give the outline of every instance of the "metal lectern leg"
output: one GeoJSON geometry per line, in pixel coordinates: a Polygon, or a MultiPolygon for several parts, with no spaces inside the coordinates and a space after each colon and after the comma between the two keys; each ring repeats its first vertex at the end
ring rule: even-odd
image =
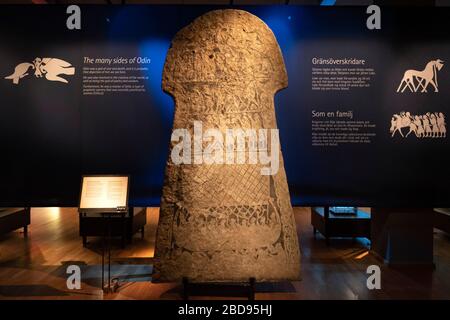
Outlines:
{"type": "Polygon", "coordinates": [[[183,300],[188,300],[189,298],[189,281],[187,277],[183,277],[182,281],[183,287],[183,300]]]}
{"type": "Polygon", "coordinates": [[[103,292],[105,292],[104,279],[104,275],[105,261],[105,240],[106,230],[105,226],[103,231],[102,238],[102,267],[101,265],[102,270],[101,275],[102,273],[101,287],[103,292]]]}
{"type": "Polygon", "coordinates": [[[110,213],[108,216],[108,224],[107,222],[108,228],[108,292],[112,291],[111,290],[111,229],[110,225],[111,215],[110,213]]]}
{"type": "Polygon", "coordinates": [[[249,289],[248,300],[253,301],[255,300],[256,282],[256,279],[253,277],[252,276],[249,280],[249,289]]]}

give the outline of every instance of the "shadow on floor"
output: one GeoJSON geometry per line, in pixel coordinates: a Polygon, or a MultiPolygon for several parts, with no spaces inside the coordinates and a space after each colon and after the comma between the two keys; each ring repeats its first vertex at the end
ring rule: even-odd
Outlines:
{"type": "MultiPolygon", "coordinates": [[[[117,279],[120,283],[127,282],[151,282],[151,277],[153,270],[152,265],[141,265],[119,264],[113,264],[111,267],[111,279],[117,279]]],[[[82,283],[86,284],[93,287],[101,288],[102,265],[88,265],[84,262],[80,261],[64,261],[61,266],[54,270],[51,274],[54,276],[65,279],[68,276],[66,272],[68,266],[72,264],[80,266],[82,283]]],[[[107,276],[107,265],[105,265],[105,280],[107,276]]]]}
{"type": "MultiPolygon", "coordinates": [[[[239,297],[244,298],[248,297],[250,288],[247,284],[223,283],[189,283],[187,292],[189,297],[198,297],[202,296],[207,297],[223,297],[234,298],[239,297]]],[[[264,282],[255,284],[255,293],[295,293],[296,291],[291,282],[264,282]]],[[[167,291],[166,294],[176,294],[183,298],[184,290],[184,285],[179,285],[167,291]]]]}
{"type": "Polygon", "coordinates": [[[13,297],[36,296],[36,297],[41,296],[66,296],[70,295],[69,293],[62,291],[46,285],[0,285],[0,296],[13,297]]]}

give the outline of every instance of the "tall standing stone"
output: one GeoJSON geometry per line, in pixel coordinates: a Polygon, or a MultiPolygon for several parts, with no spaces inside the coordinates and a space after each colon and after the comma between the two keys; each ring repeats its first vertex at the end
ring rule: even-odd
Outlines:
{"type": "MultiPolygon", "coordinates": [[[[155,257],[155,278],[161,281],[178,281],[185,277],[197,282],[220,281],[246,281],[252,276],[258,281],[294,280],[299,278],[300,258],[296,229],[282,157],[280,152],[279,171],[273,175],[261,175],[262,164],[173,164],[170,155],[166,167],[157,237],[155,257]]],[[[167,55],[163,73],[162,88],[175,99],[175,112],[173,130],[187,128],[193,137],[193,121],[201,121],[204,131],[210,128],[217,128],[224,133],[228,129],[277,129],[274,105],[274,94],[287,86],[287,76],[281,51],[273,34],[264,22],[248,12],[237,10],[216,10],[203,15],[177,33],[167,55]]],[[[236,148],[232,151],[236,154],[245,151],[236,148]]],[[[170,147],[170,152],[177,143],[173,142],[170,147]]]]}

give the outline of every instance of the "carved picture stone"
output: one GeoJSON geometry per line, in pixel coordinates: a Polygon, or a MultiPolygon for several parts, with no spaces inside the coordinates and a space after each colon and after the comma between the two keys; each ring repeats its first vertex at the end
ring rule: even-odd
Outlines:
{"type": "MultiPolygon", "coordinates": [[[[261,174],[262,163],[174,164],[169,153],[162,196],[155,255],[155,281],[180,281],[184,276],[193,282],[248,281],[251,276],[260,281],[297,280],[300,272],[300,256],[296,228],[283,161],[280,152],[278,172],[269,176],[261,174]]],[[[287,86],[287,75],[281,51],[273,34],[266,24],[257,17],[247,12],[238,10],[217,10],[205,14],[177,33],[168,52],[164,68],[162,84],[163,89],[175,99],[175,112],[173,130],[186,129],[194,136],[194,121],[202,122],[203,130],[215,128],[225,132],[228,128],[277,129],[274,104],[274,94],[287,86]]],[[[244,152],[237,147],[233,152],[244,152]]],[[[170,152],[176,143],[172,142],[170,152]]]]}

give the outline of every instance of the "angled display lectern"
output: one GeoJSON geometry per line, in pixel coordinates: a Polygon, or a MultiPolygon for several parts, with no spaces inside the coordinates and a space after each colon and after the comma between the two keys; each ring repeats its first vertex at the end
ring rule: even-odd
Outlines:
{"type": "Polygon", "coordinates": [[[84,175],[82,179],[80,201],[79,210],[80,214],[87,214],[94,213],[99,214],[104,221],[104,229],[102,233],[102,290],[107,293],[115,290],[111,285],[111,221],[115,216],[123,217],[128,211],[129,177],[124,175],[84,175]],[[105,286],[105,255],[108,255],[108,265],[107,282],[105,286]]]}

